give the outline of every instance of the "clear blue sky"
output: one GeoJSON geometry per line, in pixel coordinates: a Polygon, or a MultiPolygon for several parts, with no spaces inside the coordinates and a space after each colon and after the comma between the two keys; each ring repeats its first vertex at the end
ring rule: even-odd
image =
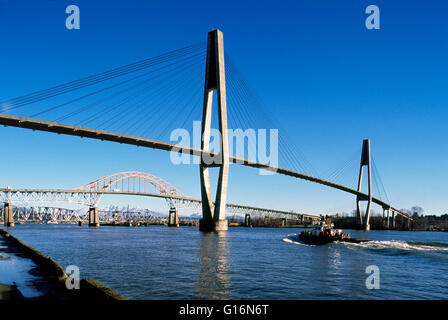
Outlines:
{"type": "MultiPolygon", "coordinates": [[[[447,120],[448,28],[446,17],[448,6],[445,1],[359,1],[221,1],[54,1],[46,0],[24,1],[0,0],[0,101],[79,78],[205,40],[208,31],[218,27],[224,32],[225,48],[253,88],[292,134],[289,140],[295,140],[315,168],[322,172],[334,168],[360,147],[364,138],[371,139],[373,155],[393,206],[404,209],[418,204],[428,213],[441,214],[447,212],[448,176],[447,120]],[[65,7],[70,4],[77,4],[81,11],[81,30],[65,29],[65,7]],[[378,5],[381,15],[381,30],[365,29],[365,8],[370,4],[378,5]]],[[[144,171],[162,177],[189,195],[199,197],[199,169],[195,166],[173,166],[166,152],[13,128],[2,128],[0,132],[2,147],[0,185],[18,187],[71,188],[85,184],[107,174],[130,170],[144,171]]],[[[257,171],[249,168],[231,166],[228,202],[306,212],[314,214],[350,211],[355,207],[355,197],[322,186],[282,176],[259,176],[257,171]]],[[[101,205],[112,203],[151,207],[166,211],[162,201],[120,197],[103,199],[101,205]]]]}

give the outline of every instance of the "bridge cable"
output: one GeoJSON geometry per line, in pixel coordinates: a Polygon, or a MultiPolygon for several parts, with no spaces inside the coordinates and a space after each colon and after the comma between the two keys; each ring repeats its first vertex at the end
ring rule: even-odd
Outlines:
{"type": "Polygon", "coordinates": [[[204,43],[201,43],[169,52],[158,56],[146,59],[130,64],[76,80],[56,86],[35,92],[11,99],[0,102],[0,105],[7,105],[6,110],[10,110],[18,108],[25,105],[33,103],[75,90],[76,90],[121,76],[133,72],[142,70],[151,66],[165,62],[193,51],[204,46],[204,43]]]}
{"type": "MultiPolygon", "coordinates": [[[[137,111],[141,110],[145,106],[145,102],[151,98],[150,94],[143,99],[138,102],[139,108],[132,109],[129,113],[129,109],[125,109],[119,113],[118,113],[113,117],[102,123],[102,127],[108,123],[112,120],[114,120],[118,117],[125,116],[129,117],[130,116],[137,111]]],[[[179,81],[175,82],[169,82],[170,91],[163,91],[164,95],[160,95],[162,92],[162,87],[157,91],[158,95],[156,95],[165,99],[165,101],[175,92],[178,85],[179,85],[179,81]],[[166,93],[169,92],[169,94],[166,93]]],[[[132,123],[128,128],[129,129],[135,128],[140,121],[144,119],[144,117],[136,117],[137,120],[132,123]]],[[[160,113],[159,116],[161,121],[166,114],[160,113]]],[[[120,128],[127,124],[124,120],[120,122],[125,124],[121,124],[120,128]]],[[[154,115],[156,111],[161,109],[154,109],[152,113],[154,115]]],[[[146,115],[147,117],[151,116],[151,112],[146,115]]],[[[156,100],[152,100],[153,106],[156,100]]],[[[165,86],[164,89],[168,89],[165,86]]],[[[160,123],[159,121],[155,124],[160,123]]],[[[123,118],[120,119],[123,120],[123,118]]],[[[185,70],[187,69],[182,69],[185,70]]]]}
{"type": "Polygon", "coordinates": [[[372,156],[372,162],[374,170],[376,173],[378,181],[387,201],[387,203],[390,203],[390,201],[387,193],[382,180],[378,169],[372,156]]]}
{"type": "MultiPolygon", "coordinates": [[[[165,95],[157,94],[158,98],[151,101],[153,108],[152,112],[149,113],[142,117],[135,117],[137,120],[134,121],[129,128],[137,127],[137,124],[142,123],[142,121],[146,122],[146,120],[154,115],[156,115],[156,111],[161,110],[154,107],[157,106],[161,106],[168,101],[169,97],[171,97],[176,91],[177,87],[179,84],[179,79],[176,81],[174,81],[169,84],[169,87],[165,87],[165,89],[170,89],[163,91],[165,95]],[[162,99],[159,103],[159,99],[162,99]]],[[[148,101],[151,96],[149,95],[148,97],[142,100],[137,104],[141,106],[133,111],[134,112],[141,110],[141,108],[145,106],[145,102],[148,101]]],[[[155,121],[156,124],[163,120],[167,113],[159,113],[159,121],[155,121]]],[[[160,89],[158,93],[163,92],[160,89]]],[[[129,117],[132,113],[128,113],[129,117]]],[[[118,113],[117,116],[121,116],[118,113]]]]}
{"type": "MultiPolygon", "coordinates": [[[[67,115],[62,116],[55,119],[54,122],[62,121],[87,111],[91,108],[99,105],[104,102],[111,100],[116,97],[123,94],[129,92],[134,89],[149,83],[151,83],[148,87],[147,85],[137,92],[125,98],[124,100],[128,101],[136,97],[141,93],[146,91],[154,87],[154,85],[150,82],[161,76],[165,76],[177,73],[179,70],[177,67],[172,69],[164,72],[160,74],[157,74],[151,78],[145,79],[132,86],[113,93],[104,98],[95,101],[89,104],[85,105],[78,109],[73,111],[67,115]]],[[[102,111],[106,111],[110,112],[111,108],[111,105],[107,105],[102,111]]]]}
{"type": "MultiPolygon", "coordinates": [[[[118,104],[115,104],[111,106],[107,106],[99,111],[95,113],[95,114],[92,119],[88,119],[87,122],[84,121],[86,124],[97,119],[101,116],[102,116],[104,112],[114,110],[131,101],[138,97],[141,92],[144,91],[152,86],[153,88],[157,87],[153,84],[151,84],[151,86],[145,88],[138,92],[121,100],[118,104]]],[[[151,94],[156,94],[156,96],[160,95],[160,94],[164,88],[165,87],[161,86],[157,90],[151,91],[146,95],[143,97],[147,97],[138,101],[140,102],[137,103],[142,103],[148,100],[151,96],[151,94]]],[[[177,69],[170,70],[164,73],[164,75],[169,74],[173,72],[178,72],[179,70],[183,71],[182,67],[178,69],[176,68],[177,69]]],[[[172,86],[172,82],[168,84],[172,86]]],[[[154,77],[155,78],[158,76],[154,77]]]]}
{"type": "Polygon", "coordinates": [[[335,182],[343,185],[346,184],[345,178],[350,174],[348,182],[349,181],[348,186],[354,186],[354,189],[356,189],[358,170],[359,166],[360,156],[361,149],[358,149],[349,156],[346,160],[342,162],[342,164],[336,167],[333,171],[329,172],[323,176],[326,180],[335,182]],[[352,179],[354,175],[356,178],[352,179]]]}
{"type": "MultiPolygon", "coordinates": [[[[95,91],[74,99],[68,102],[63,103],[53,107],[46,109],[45,110],[31,115],[31,117],[35,117],[54,110],[59,109],[59,108],[67,105],[81,100],[104,91],[118,86],[129,82],[142,77],[164,69],[166,67],[162,67],[155,70],[152,70],[125,80],[121,81],[120,82],[95,91]]],[[[174,62],[174,63],[169,64],[169,66],[175,65],[189,59],[182,59],[184,60],[174,62]]]]}
{"type": "MultiPolygon", "coordinates": [[[[264,111],[264,105],[259,102],[259,99],[254,96],[251,89],[248,88],[247,83],[242,76],[236,77],[240,87],[243,89],[247,106],[253,105],[257,105],[257,110],[264,111]],[[252,102],[249,101],[250,98],[252,102]]],[[[291,152],[288,146],[289,144],[284,141],[283,135],[279,135],[279,143],[280,143],[279,147],[286,151],[287,158],[295,158],[295,161],[299,167],[299,171],[306,172],[305,168],[303,168],[301,164],[304,161],[298,161],[293,151],[291,152]]],[[[261,117],[261,122],[268,122],[268,126],[277,121],[268,121],[267,120],[272,118],[268,113],[264,112],[263,117],[261,117]]],[[[250,110],[252,115],[251,116],[252,119],[260,119],[261,114],[258,112],[252,112],[252,108],[247,107],[247,110],[250,110]]],[[[229,58],[229,62],[230,70],[235,68],[229,58]]],[[[286,132],[282,129],[278,126],[281,132],[286,132]]],[[[237,71],[231,73],[236,73],[238,76],[239,72],[237,71]]]]}
{"type": "MultiPolygon", "coordinates": [[[[247,108],[243,108],[243,111],[251,111],[251,119],[259,119],[262,115],[261,119],[264,123],[268,119],[272,119],[272,115],[264,112],[264,105],[260,103],[258,98],[253,95],[253,91],[249,89],[247,83],[236,68],[231,61],[231,60],[227,55],[226,63],[229,67],[229,73],[230,77],[234,77],[238,83],[238,88],[240,88],[240,94],[247,108]],[[257,111],[263,111],[261,112],[252,112],[253,107],[252,109],[247,106],[257,104],[257,111]]],[[[303,162],[303,156],[299,156],[302,160],[298,161],[296,152],[290,151],[289,144],[284,141],[283,135],[279,135],[279,147],[284,148],[287,158],[291,158],[295,159],[295,163],[300,167],[300,171],[304,172],[308,171],[302,167],[301,163],[306,162],[306,160],[303,162]]],[[[270,120],[269,125],[275,124],[278,122],[270,120]]],[[[283,132],[287,130],[279,129],[283,132]]],[[[294,150],[298,150],[297,148],[294,150]]]]}
{"type": "MultiPolygon", "coordinates": [[[[226,68],[228,76],[227,79],[229,79],[231,86],[230,94],[234,96],[233,99],[235,108],[233,108],[230,104],[229,109],[230,113],[232,113],[232,110],[235,109],[238,114],[238,115],[232,118],[239,122],[242,129],[249,128],[247,129],[254,127],[254,123],[250,124],[255,118],[254,115],[249,115],[247,105],[247,98],[241,92],[241,88],[239,84],[234,84],[232,73],[229,67],[231,64],[230,62],[226,64],[226,68]],[[241,124],[242,121],[245,124],[241,124]]],[[[235,80],[238,81],[238,79],[235,80]]]]}
{"type": "MultiPolygon", "coordinates": [[[[14,104],[14,100],[11,104],[11,100],[4,102],[8,105],[6,110],[16,109],[22,106],[38,102],[43,100],[48,99],[61,94],[69,92],[74,90],[81,89],[88,86],[102,82],[124,75],[131,72],[123,72],[125,73],[118,73],[111,77],[101,78],[94,82],[82,83],[77,85],[73,87],[69,87],[58,91],[46,94],[41,94],[37,97],[33,99],[19,102],[14,104]]],[[[145,69],[150,66],[155,65],[169,61],[173,58],[176,58],[177,56],[171,57],[166,57],[162,59],[154,61],[154,63],[150,65],[130,70],[132,72],[139,71],[145,69]]],[[[44,91],[46,90],[41,90],[44,91]]]]}

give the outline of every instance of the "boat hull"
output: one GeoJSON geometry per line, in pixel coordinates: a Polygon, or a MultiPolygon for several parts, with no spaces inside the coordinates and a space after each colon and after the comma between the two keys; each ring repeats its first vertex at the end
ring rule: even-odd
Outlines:
{"type": "Polygon", "coordinates": [[[330,243],[336,241],[340,240],[340,237],[326,236],[315,236],[309,235],[305,233],[301,233],[298,238],[303,242],[307,244],[314,245],[321,245],[330,243]]]}
{"type": "Polygon", "coordinates": [[[353,243],[361,243],[371,241],[367,239],[355,238],[350,238],[338,236],[315,236],[311,235],[308,233],[303,232],[299,235],[299,239],[306,244],[315,245],[322,245],[330,243],[336,241],[346,242],[353,243]]]}
{"type": "Polygon", "coordinates": [[[371,241],[367,239],[357,238],[345,238],[347,239],[343,239],[339,240],[342,241],[352,243],[359,243],[371,241]]]}

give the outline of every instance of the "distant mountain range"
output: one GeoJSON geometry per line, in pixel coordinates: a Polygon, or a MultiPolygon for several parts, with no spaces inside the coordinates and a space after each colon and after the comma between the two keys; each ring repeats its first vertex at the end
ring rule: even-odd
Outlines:
{"type": "MultiPolygon", "coordinates": [[[[165,217],[169,214],[168,213],[164,213],[144,208],[133,207],[123,206],[113,205],[109,205],[109,206],[98,208],[99,211],[111,211],[119,213],[127,212],[127,211],[131,212],[146,211],[150,212],[151,216],[158,217],[165,217]]],[[[179,217],[183,217],[198,218],[198,219],[202,218],[202,215],[197,213],[192,213],[194,214],[188,215],[189,216],[179,214],[179,217]]],[[[88,212],[88,208],[82,208],[75,210],[78,214],[87,214],[88,212]]]]}
{"type": "MultiPolygon", "coordinates": [[[[98,210],[101,211],[112,211],[120,213],[127,212],[149,211],[152,216],[158,216],[162,217],[167,216],[167,213],[164,213],[143,208],[132,207],[124,206],[112,205],[108,205],[110,206],[103,207],[99,207],[98,210]]],[[[82,208],[75,210],[75,211],[80,214],[84,214],[88,213],[89,208],[82,208]]]]}

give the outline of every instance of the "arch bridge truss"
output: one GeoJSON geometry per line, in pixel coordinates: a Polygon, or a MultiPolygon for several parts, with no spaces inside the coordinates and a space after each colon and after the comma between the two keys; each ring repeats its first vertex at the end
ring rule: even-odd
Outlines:
{"type": "MultiPolygon", "coordinates": [[[[201,211],[202,207],[201,200],[189,197],[164,180],[148,173],[129,171],[105,176],[83,186],[72,189],[63,190],[41,189],[18,189],[6,188],[0,189],[0,200],[5,203],[14,204],[13,213],[15,221],[40,222],[51,221],[68,223],[88,220],[88,214],[76,210],[47,206],[43,204],[64,202],[83,205],[95,208],[104,194],[123,195],[131,195],[161,198],[165,199],[170,209],[191,209],[201,211]]],[[[314,219],[318,217],[306,214],[226,203],[226,215],[241,215],[250,214],[256,216],[268,216],[276,218],[314,219]]],[[[144,209],[129,211],[106,211],[98,210],[100,222],[123,221],[142,221],[160,219],[152,216],[152,211],[144,209]]],[[[4,219],[2,214],[0,219],[4,219]]]]}
{"type": "Polygon", "coordinates": [[[170,208],[180,207],[183,203],[193,199],[180,192],[174,187],[167,182],[153,175],[146,173],[129,171],[109,175],[96,180],[86,185],[72,189],[65,190],[63,189],[56,190],[52,189],[18,189],[6,188],[0,189],[0,198],[3,202],[14,203],[31,203],[66,202],[84,205],[92,207],[96,206],[104,194],[128,195],[132,195],[165,198],[170,208]]]}

